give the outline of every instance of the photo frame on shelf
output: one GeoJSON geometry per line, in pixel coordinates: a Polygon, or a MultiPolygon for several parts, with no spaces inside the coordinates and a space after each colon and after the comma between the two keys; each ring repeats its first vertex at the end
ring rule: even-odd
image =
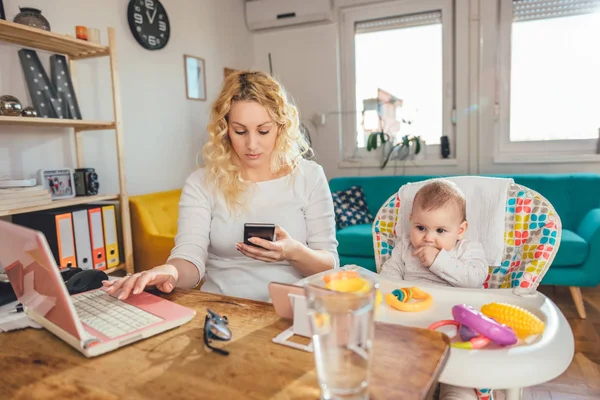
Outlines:
{"type": "Polygon", "coordinates": [[[195,100],[206,101],[206,84],[205,63],[204,59],[197,57],[188,55],[184,55],[184,67],[185,73],[186,95],[189,100],[195,100]]]}
{"type": "Polygon", "coordinates": [[[82,119],[70,74],[66,57],[62,55],[55,54],[50,57],[51,73],[52,80],[50,80],[46,71],[42,64],[36,51],[25,49],[21,49],[18,53],[32,103],[39,117],[46,118],[73,119],[82,119]]]}
{"type": "Polygon", "coordinates": [[[38,171],[38,183],[43,186],[51,193],[52,200],[67,199],[75,197],[74,181],[73,176],[73,170],[69,168],[60,168],[56,169],[42,169],[38,171]]]}

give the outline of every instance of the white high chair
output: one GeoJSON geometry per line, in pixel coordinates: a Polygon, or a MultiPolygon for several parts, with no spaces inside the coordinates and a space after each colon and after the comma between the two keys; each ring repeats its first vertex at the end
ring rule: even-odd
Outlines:
{"type": "MultiPolygon", "coordinates": [[[[439,378],[440,382],[464,387],[506,389],[507,400],[520,400],[523,387],[537,385],[551,380],[563,373],[568,367],[574,355],[574,338],[568,322],[554,303],[536,290],[542,278],[552,262],[560,244],[561,220],[551,204],[536,191],[511,182],[508,192],[505,217],[504,246],[504,255],[500,266],[491,267],[484,286],[487,290],[455,288],[432,286],[426,288],[435,299],[433,308],[419,313],[400,313],[381,306],[377,320],[411,326],[426,327],[433,322],[444,319],[452,319],[451,309],[454,304],[467,303],[479,310],[482,305],[492,302],[503,302],[519,305],[533,312],[545,322],[546,328],[543,334],[530,344],[472,350],[451,348],[449,359],[439,378]]],[[[401,204],[397,193],[389,198],[376,215],[373,225],[373,234],[377,272],[390,256],[399,232],[395,232],[401,204]]],[[[388,279],[378,276],[383,295],[398,287],[412,286],[411,282],[388,279]]],[[[492,400],[493,396],[491,389],[476,389],[480,400],[492,400]]]]}

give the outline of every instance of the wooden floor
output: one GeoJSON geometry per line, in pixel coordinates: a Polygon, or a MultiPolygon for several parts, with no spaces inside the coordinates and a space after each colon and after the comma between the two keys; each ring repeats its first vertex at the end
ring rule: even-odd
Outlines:
{"type": "Polygon", "coordinates": [[[566,317],[573,331],[575,340],[575,356],[569,368],[558,378],[545,384],[525,389],[523,400],[577,400],[600,399],[600,287],[582,289],[587,315],[587,319],[583,320],[579,318],[569,291],[567,287],[560,287],[542,286],[538,289],[556,303],[566,317]]]}

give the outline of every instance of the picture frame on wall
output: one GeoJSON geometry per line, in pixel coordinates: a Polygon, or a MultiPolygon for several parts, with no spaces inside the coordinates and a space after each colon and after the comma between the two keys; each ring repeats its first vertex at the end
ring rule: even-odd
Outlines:
{"type": "Polygon", "coordinates": [[[193,100],[206,101],[206,83],[205,62],[203,58],[188,55],[184,55],[184,65],[186,84],[186,93],[187,99],[193,100]]]}

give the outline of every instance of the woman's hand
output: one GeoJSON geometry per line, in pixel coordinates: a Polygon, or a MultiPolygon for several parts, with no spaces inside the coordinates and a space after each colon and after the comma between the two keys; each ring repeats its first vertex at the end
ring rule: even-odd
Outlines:
{"type": "Polygon", "coordinates": [[[292,238],[290,236],[283,228],[276,226],[275,231],[276,240],[273,242],[260,238],[254,237],[247,239],[252,243],[263,248],[248,245],[241,243],[236,243],[236,249],[246,256],[254,259],[266,262],[274,262],[288,260],[290,256],[301,244],[292,238]]]}
{"type": "Polygon", "coordinates": [[[175,287],[178,277],[178,270],[172,265],[168,264],[156,267],[150,270],[128,276],[118,280],[102,282],[106,292],[110,294],[114,294],[121,289],[118,299],[123,300],[127,298],[132,292],[135,295],[140,293],[148,286],[155,286],[159,290],[166,293],[170,293],[175,287]]]}

